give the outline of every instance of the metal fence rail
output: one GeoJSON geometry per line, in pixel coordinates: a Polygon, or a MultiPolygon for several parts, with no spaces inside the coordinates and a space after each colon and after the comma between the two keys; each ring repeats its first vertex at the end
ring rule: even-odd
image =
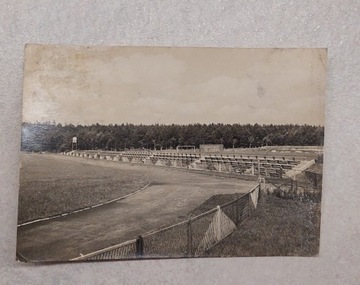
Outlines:
{"type": "Polygon", "coordinates": [[[261,182],[248,192],[234,200],[219,206],[189,219],[162,229],[145,234],[135,239],[72,259],[72,261],[87,260],[98,260],[127,259],[139,257],[152,258],[163,257],[190,257],[199,256],[228,235],[238,226],[246,220],[256,208],[257,203],[260,197],[261,189],[261,182]]]}

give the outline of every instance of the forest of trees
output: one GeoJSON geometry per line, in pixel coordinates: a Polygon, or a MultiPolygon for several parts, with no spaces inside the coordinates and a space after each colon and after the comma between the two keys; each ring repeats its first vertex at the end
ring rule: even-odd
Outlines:
{"type": "Polygon", "coordinates": [[[36,151],[61,152],[71,150],[72,144],[72,137],[77,137],[78,143],[77,148],[84,150],[114,150],[137,149],[152,149],[161,147],[165,149],[174,148],[179,145],[194,145],[198,148],[200,144],[224,144],[224,148],[255,147],[277,145],[323,145],[324,133],[324,126],[296,125],[289,124],[285,125],[233,124],[217,124],[161,125],[157,124],[151,125],[118,124],[112,125],[102,125],[96,124],[88,126],[75,126],[71,124],[65,125],[50,123],[22,123],[22,143],[21,147],[23,151],[36,151]]]}

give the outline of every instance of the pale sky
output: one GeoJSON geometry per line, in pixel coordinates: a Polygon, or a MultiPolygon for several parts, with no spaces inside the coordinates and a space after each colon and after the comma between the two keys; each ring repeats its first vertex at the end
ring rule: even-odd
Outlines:
{"type": "Polygon", "coordinates": [[[25,52],[23,100],[23,122],[35,122],[54,121],[58,123],[87,124],[119,124],[124,123],[145,124],[236,123],[283,124],[292,123],[318,125],[324,125],[324,108],[326,81],[326,49],[242,49],[206,48],[103,47],[27,45],[25,52]]]}

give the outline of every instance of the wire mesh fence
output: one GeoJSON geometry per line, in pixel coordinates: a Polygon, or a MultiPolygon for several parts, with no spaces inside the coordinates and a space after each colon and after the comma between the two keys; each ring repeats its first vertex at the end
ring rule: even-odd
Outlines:
{"type": "Polygon", "coordinates": [[[197,216],[190,219],[189,220],[189,225],[191,228],[191,234],[190,238],[188,242],[189,246],[189,256],[193,256],[197,250],[200,246],[205,235],[211,225],[211,223],[213,219],[214,214],[215,214],[217,210],[216,208],[197,216]]]}
{"type": "Polygon", "coordinates": [[[139,250],[138,241],[137,239],[133,239],[123,243],[116,245],[97,251],[84,255],[82,255],[78,257],[71,260],[71,261],[90,260],[104,260],[127,259],[134,258],[138,256],[139,256],[139,250]]]}
{"type": "Polygon", "coordinates": [[[143,255],[149,257],[165,257],[169,256],[174,257],[182,257],[187,256],[188,250],[188,228],[187,221],[185,221],[161,230],[143,236],[143,255]]]}
{"type": "MultiPolygon", "coordinates": [[[[239,210],[238,200],[236,200],[222,206],[221,209],[227,217],[229,217],[233,222],[236,226],[239,222],[239,213],[238,213],[240,209],[239,210]]],[[[246,206],[245,204],[244,206],[246,206]]]]}
{"type": "Polygon", "coordinates": [[[321,187],[315,187],[318,185],[306,177],[300,177],[296,180],[289,178],[281,180],[281,181],[269,179],[267,180],[268,186],[266,190],[267,193],[283,198],[288,199],[293,199],[308,200],[317,201],[317,202],[321,201],[321,187]]]}
{"type": "Polygon", "coordinates": [[[216,212],[213,216],[212,220],[205,234],[201,240],[199,245],[197,247],[195,252],[195,256],[201,256],[205,252],[215,245],[230,234],[236,229],[236,224],[221,210],[219,205],[216,212]]]}
{"type": "Polygon", "coordinates": [[[148,233],[133,240],[72,259],[73,261],[78,260],[104,260],[137,258],[178,257],[198,257],[230,234],[242,223],[247,219],[256,208],[260,195],[261,182],[253,188],[253,189],[234,200],[216,207],[199,215],[192,217],[184,221],[159,230],[148,233]]]}

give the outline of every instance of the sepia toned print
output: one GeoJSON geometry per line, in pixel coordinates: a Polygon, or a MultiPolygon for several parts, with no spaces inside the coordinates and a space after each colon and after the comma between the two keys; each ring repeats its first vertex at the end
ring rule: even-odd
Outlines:
{"type": "Polygon", "coordinates": [[[273,49],[132,47],[26,45],[25,53],[22,135],[17,244],[17,259],[26,262],[113,260],[159,258],[260,256],[316,256],[319,250],[324,130],[324,109],[326,78],[326,49],[273,49]]]}

